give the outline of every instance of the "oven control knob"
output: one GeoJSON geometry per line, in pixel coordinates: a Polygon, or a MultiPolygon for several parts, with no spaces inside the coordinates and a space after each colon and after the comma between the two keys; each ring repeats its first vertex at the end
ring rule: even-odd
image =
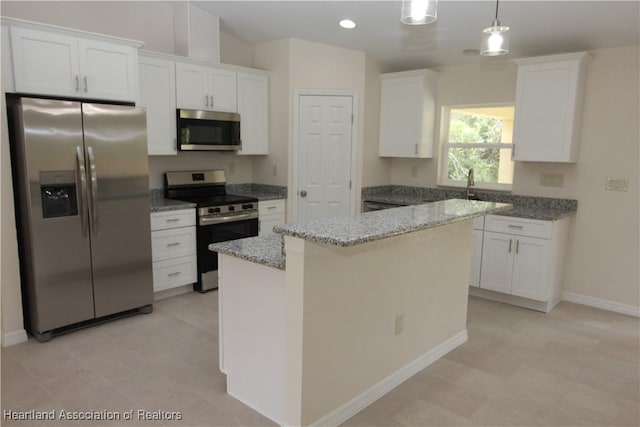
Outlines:
{"type": "Polygon", "coordinates": [[[228,209],[228,211],[235,211],[235,207],[233,206],[229,206],[228,209]]]}
{"type": "Polygon", "coordinates": [[[220,208],[208,208],[208,213],[218,213],[220,212],[220,208]]]}
{"type": "Polygon", "coordinates": [[[242,207],[244,209],[253,209],[253,204],[243,204],[242,207]]]}

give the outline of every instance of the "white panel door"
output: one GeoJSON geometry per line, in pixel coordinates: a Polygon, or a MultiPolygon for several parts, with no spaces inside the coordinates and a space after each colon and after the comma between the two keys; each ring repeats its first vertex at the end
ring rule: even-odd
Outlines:
{"type": "Polygon", "coordinates": [[[514,236],[506,234],[490,232],[485,231],[483,240],[482,263],[482,268],[480,282],[480,288],[506,293],[511,293],[511,287],[513,264],[514,236]]]}
{"type": "Polygon", "coordinates": [[[547,277],[550,253],[550,240],[518,236],[515,239],[515,255],[511,293],[518,296],[543,301],[548,299],[546,294],[547,284],[547,277]]]}
{"type": "Polygon", "coordinates": [[[336,216],[349,215],[352,193],[350,187],[351,172],[353,96],[329,96],[303,95],[299,97],[298,134],[298,176],[297,209],[299,221],[336,216]]]}
{"type": "Polygon", "coordinates": [[[82,76],[81,80],[82,96],[94,99],[129,101],[136,102],[137,86],[137,53],[135,48],[106,42],[84,39],[79,39],[78,45],[80,68],[82,76]]]}
{"type": "Polygon", "coordinates": [[[77,97],[81,96],[78,54],[78,42],[76,37],[22,28],[13,27],[11,33],[15,86],[16,92],[77,97]]]}

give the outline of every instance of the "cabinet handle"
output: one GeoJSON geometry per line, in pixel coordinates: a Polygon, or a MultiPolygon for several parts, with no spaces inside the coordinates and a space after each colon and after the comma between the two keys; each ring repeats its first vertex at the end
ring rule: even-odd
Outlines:
{"type": "Polygon", "coordinates": [[[166,219],[166,222],[175,222],[179,221],[179,218],[169,218],[171,219],[166,219]]]}
{"type": "Polygon", "coordinates": [[[176,272],[168,273],[167,277],[168,276],[170,277],[179,275],[182,273],[180,271],[176,272]]]}
{"type": "Polygon", "coordinates": [[[524,228],[523,226],[509,224],[508,227],[511,228],[516,229],[520,229],[520,230],[524,228]]]}
{"type": "Polygon", "coordinates": [[[214,99],[213,95],[210,95],[210,107],[213,107],[214,105],[214,99]]]}
{"type": "Polygon", "coordinates": [[[168,242],[167,247],[177,246],[180,245],[180,242],[174,242],[173,243],[169,243],[168,242]]]}
{"type": "Polygon", "coordinates": [[[516,240],[516,248],[515,253],[518,254],[519,250],[519,240],[516,240]]]}
{"type": "Polygon", "coordinates": [[[419,151],[419,145],[417,142],[415,145],[415,155],[418,155],[419,151]]]}
{"type": "Polygon", "coordinates": [[[83,78],[84,84],[84,91],[87,92],[88,92],[88,80],[86,74],[83,78]]]}
{"type": "Polygon", "coordinates": [[[208,101],[208,95],[205,95],[205,106],[209,107],[207,106],[209,106],[208,101]]]}
{"type": "Polygon", "coordinates": [[[512,239],[510,239],[509,242],[508,253],[511,253],[512,249],[512,239]]]}
{"type": "Polygon", "coordinates": [[[75,78],[75,90],[77,91],[81,90],[79,88],[79,75],[77,74],[75,78]]]}

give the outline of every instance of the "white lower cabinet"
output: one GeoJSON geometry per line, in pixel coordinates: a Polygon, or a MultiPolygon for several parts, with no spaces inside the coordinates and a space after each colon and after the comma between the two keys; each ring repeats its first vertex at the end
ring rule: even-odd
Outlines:
{"type": "Polygon", "coordinates": [[[470,280],[469,285],[475,287],[479,287],[480,285],[483,240],[484,232],[484,216],[474,219],[473,244],[470,271],[470,280]]]}
{"type": "Polygon", "coordinates": [[[197,272],[195,214],[195,209],[151,213],[151,226],[154,292],[162,291],[177,287],[195,283],[197,279],[197,272]]]}
{"type": "Polygon", "coordinates": [[[260,201],[258,204],[259,216],[259,235],[261,236],[273,234],[273,227],[285,223],[285,199],[279,199],[275,200],[260,201]]]}
{"type": "MultiPolygon", "coordinates": [[[[568,229],[568,217],[553,221],[547,221],[500,216],[488,215],[485,221],[482,243],[479,290],[471,293],[482,296],[489,296],[476,293],[482,290],[497,292],[507,296],[523,298],[533,301],[528,304],[525,300],[517,299],[493,298],[547,312],[560,300],[568,229]]],[[[472,268],[471,284],[474,285],[476,271],[472,268]]],[[[473,251],[477,251],[476,245],[473,251]]]]}

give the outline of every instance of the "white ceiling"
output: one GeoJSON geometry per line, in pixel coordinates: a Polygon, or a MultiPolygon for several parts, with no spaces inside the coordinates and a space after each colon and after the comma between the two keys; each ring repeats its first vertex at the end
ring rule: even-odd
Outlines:
{"type": "MultiPolygon", "coordinates": [[[[491,60],[483,57],[463,55],[463,49],[479,49],[481,29],[490,26],[495,14],[495,1],[476,0],[472,1],[440,0],[438,6],[438,19],[433,25],[409,26],[400,23],[401,1],[389,1],[205,1],[195,2],[219,16],[222,29],[252,44],[292,37],[365,51],[378,60],[398,70],[432,67],[491,60]],[[336,24],[342,18],[351,18],[358,24],[355,30],[343,30],[336,24]]],[[[510,58],[515,58],[620,46],[638,45],[640,41],[640,1],[581,1],[501,0],[499,8],[499,20],[512,29],[510,58]]]]}

